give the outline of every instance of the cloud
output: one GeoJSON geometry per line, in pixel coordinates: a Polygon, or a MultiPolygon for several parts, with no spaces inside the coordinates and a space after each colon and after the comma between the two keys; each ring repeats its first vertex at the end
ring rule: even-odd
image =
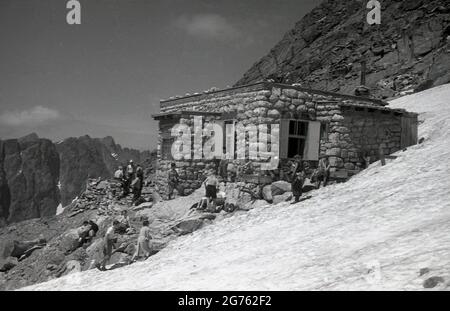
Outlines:
{"type": "Polygon", "coordinates": [[[198,14],[190,16],[181,16],[175,21],[175,25],[181,29],[185,31],[190,35],[195,37],[220,39],[236,39],[241,36],[241,32],[233,25],[226,19],[220,15],[216,14],[198,14]]]}
{"type": "Polygon", "coordinates": [[[28,110],[20,111],[5,112],[0,115],[0,125],[14,126],[37,125],[50,121],[59,119],[61,117],[59,112],[55,110],[45,107],[41,106],[37,106],[28,110]]]}

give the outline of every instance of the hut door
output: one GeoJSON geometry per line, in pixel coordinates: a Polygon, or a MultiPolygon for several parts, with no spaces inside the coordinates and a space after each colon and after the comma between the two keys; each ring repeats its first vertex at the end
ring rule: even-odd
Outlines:
{"type": "Polygon", "coordinates": [[[318,161],[319,159],[320,139],[321,123],[317,121],[310,121],[308,124],[308,132],[305,149],[304,156],[305,160],[314,161],[318,161]]]}
{"type": "Polygon", "coordinates": [[[401,149],[417,144],[418,135],[417,130],[418,126],[417,122],[417,118],[405,117],[404,115],[401,119],[401,149]]]}

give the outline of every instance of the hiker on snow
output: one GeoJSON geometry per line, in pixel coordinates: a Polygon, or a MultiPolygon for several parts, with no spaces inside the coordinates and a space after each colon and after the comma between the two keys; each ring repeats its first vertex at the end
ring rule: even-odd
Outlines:
{"type": "Polygon", "coordinates": [[[101,262],[97,267],[99,270],[104,271],[106,270],[106,265],[109,260],[110,260],[112,253],[114,245],[117,241],[116,232],[120,224],[118,220],[114,220],[113,225],[109,227],[105,235],[103,243],[103,254],[104,256],[101,262]]]}
{"type": "Polygon", "coordinates": [[[136,251],[132,258],[132,262],[133,262],[138,258],[142,257],[143,256],[146,260],[151,254],[150,241],[152,238],[150,234],[149,224],[149,220],[145,220],[139,234],[136,251]]]}
{"type": "Polygon", "coordinates": [[[303,184],[305,180],[306,175],[304,167],[301,156],[297,155],[294,157],[294,161],[293,166],[291,173],[292,177],[291,178],[291,186],[293,194],[295,198],[294,204],[295,203],[299,202],[299,200],[302,194],[302,190],[303,184]]]}
{"type": "Polygon", "coordinates": [[[175,163],[171,163],[171,169],[168,174],[168,199],[170,200],[173,194],[174,190],[178,188],[179,181],[179,177],[178,173],[175,168],[176,168],[176,164],[175,163]]]}

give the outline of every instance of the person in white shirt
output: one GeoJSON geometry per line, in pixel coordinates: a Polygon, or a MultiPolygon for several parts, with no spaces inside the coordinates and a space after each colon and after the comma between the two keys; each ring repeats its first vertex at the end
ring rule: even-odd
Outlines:
{"type": "Polygon", "coordinates": [[[114,245],[117,241],[116,233],[115,232],[118,228],[120,224],[119,220],[114,220],[113,225],[108,228],[105,235],[103,243],[103,254],[104,256],[100,264],[97,268],[102,271],[106,271],[106,263],[110,260],[112,253],[112,252],[114,245]]]}
{"type": "Polygon", "coordinates": [[[136,251],[132,259],[132,261],[134,261],[138,258],[143,256],[146,260],[151,254],[151,249],[149,243],[152,238],[150,234],[149,221],[145,220],[139,234],[136,251]]]}
{"type": "Polygon", "coordinates": [[[208,205],[210,205],[212,200],[214,202],[217,198],[217,189],[219,182],[213,170],[211,170],[209,174],[209,175],[204,182],[206,193],[206,198],[208,198],[208,205]]]}

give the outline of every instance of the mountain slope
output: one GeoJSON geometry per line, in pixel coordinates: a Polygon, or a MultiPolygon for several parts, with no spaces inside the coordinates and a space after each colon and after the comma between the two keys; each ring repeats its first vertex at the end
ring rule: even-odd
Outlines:
{"type": "Polygon", "coordinates": [[[415,88],[420,90],[450,82],[450,8],[447,0],[435,0],[431,1],[415,0],[406,1],[390,0],[379,1],[382,6],[381,25],[367,25],[366,16],[370,10],[366,9],[367,0],[326,0],[314,9],[295,25],[269,53],[253,65],[235,85],[242,85],[252,83],[269,77],[289,83],[296,82],[308,87],[351,94],[360,83],[361,62],[364,58],[367,63],[367,74],[366,83],[371,89],[374,96],[382,98],[392,97],[415,88]]]}
{"type": "MultiPolygon", "coordinates": [[[[346,183],[333,185],[314,192],[312,199],[295,205],[284,203],[254,209],[247,213],[240,213],[174,241],[166,248],[146,261],[109,272],[88,271],[26,288],[28,290],[344,290],[394,289],[399,290],[423,289],[423,281],[432,276],[442,276],[446,282],[450,282],[450,236],[447,231],[450,224],[450,122],[450,83],[443,86],[398,99],[390,105],[421,113],[420,137],[425,137],[425,142],[398,153],[397,160],[391,160],[382,168],[378,161],[346,183]],[[418,271],[426,267],[430,271],[422,270],[425,274],[420,276],[418,271]]],[[[447,284],[439,284],[440,289],[447,284]]]]}

